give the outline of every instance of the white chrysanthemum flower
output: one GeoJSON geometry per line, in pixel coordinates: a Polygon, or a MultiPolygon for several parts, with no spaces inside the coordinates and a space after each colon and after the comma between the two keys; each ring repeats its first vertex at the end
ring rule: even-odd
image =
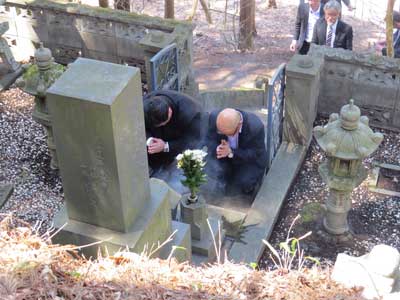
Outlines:
{"type": "Polygon", "coordinates": [[[178,154],[176,158],[178,162],[179,161],[183,159],[183,154],[178,154]]]}

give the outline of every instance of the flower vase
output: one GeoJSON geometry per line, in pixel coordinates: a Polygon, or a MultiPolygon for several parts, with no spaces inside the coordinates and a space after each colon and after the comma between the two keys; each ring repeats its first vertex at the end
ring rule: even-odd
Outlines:
{"type": "Polygon", "coordinates": [[[187,199],[187,204],[193,204],[197,202],[199,197],[197,194],[194,194],[190,193],[187,198],[186,201],[187,199]]]}
{"type": "Polygon", "coordinates": [[[191,231],[192,239],[196,240],[200,240],[206,233],[208,229],[207,221],[208,215],[207,216],[206,202],[204,198],[200,195],[196,193],[196,201],[191,203],[189,199],[191,194],[187,194],[182,196],[181,201],[181,222],[191,225],[191,231]]]}

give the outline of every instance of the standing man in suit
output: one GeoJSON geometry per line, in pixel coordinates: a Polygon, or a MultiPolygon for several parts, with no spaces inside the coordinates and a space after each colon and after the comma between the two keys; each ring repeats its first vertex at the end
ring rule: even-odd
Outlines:
{"type": "Polygon", "coordinates": [[[290,46],[290,50],[294,53],[297,49],[299,54],[306,55],[310,47],[310,44],[312,40],[313,34],[314,25],[316,24],[317,20],[324,16],[324,12],[323,7],[321,4],[320,0],[309,0],[309,3],[300,3],[298,7],[297,15],[296,19],[294,37],[290,46]]]}
{"type": "MultiPolygon", "coordinates": [[[[398,29],[394,32],[393,36],[393,40],[394,56],[396,58],[400,58],[400,13],[396,11],[393,11],[393,29],[398,29]]],[[[382,41],[378,42],[378,49],[382,51],[382,55],[386,56],[387,54],[386,41],[382,41]]]]}
{"type": "Polygon", "coordinates": [[[328,47],[335,48],[341,48],[349,50],[352,50],[353,35],[353,31],[351,26],[340,20],[341,6],[336,0],[331,0],[324,5],[324,18],[318,20],[314,27],[312,43],[319,45],[324,45],[328,47]]]}
{"type": "Polygon", "coordinates": [[[219,175],[214,173],[215,169],[209,176],[217,176],[221,180],[238,188],[245,194],[255,194],[264,176],[267,162],[267,156],[265,144],[265,139],[264,126],[258,117],[251,113],[230,108],[214,111],[210,114],[209,121],[209,129],[207,138],[208,146],[208,156],[213,162],[207,162],[208,165],[218,164],[218,169],[219,175]]]}
{"type": "Polygon", "coordinates": [[[158,169],[162,166],[171,163],[177,155],[184,150],[193,147],[195,143],[200,140],[200,131],[202,114],[200,105],[193,98],[188,95],[168,90],[160,90],[151,93],[144,97],[144,111],[147,142],[148,158],[150,168],[154,171],[158,169]]]}
{"type": "MultiPolygon", "coordinates": [[[[349,11],[352,11],[354,9],[350,2],[350,0],[335,0],[338,2],[341,4],[342,4],[342,2],[346,5],[349,11]]],[[[321,0],[321,2],[323,6],[328,2],[331,0],[321,0]]]]}

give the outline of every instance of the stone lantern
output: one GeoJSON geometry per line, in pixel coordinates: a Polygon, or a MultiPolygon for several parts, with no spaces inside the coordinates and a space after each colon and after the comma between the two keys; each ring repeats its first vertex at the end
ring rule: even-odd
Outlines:
{"type": "Polygon", "coordinates": [[[322,127],[318,126],[314,128],[314,135],[319,145],[327,154],[328,158],[319,168],[319,172],[322,178],[329,188],[330,193],[326,201],[326,213],[323,222],[325,228],[328,233],[337,235],[346,233],[349,229],[347,219],[348,212],[351,208],[351,193],[367,176],[367,170],[362,164],[362,160],[371,154],[377,149],[383,138],[382,133],[374,133],[369,126],[369,119],[365,116],[361,116],[359,108],[355,105],[352,99],[350,103],[342,107],[339,115],[336,113],[330,114],[329,123],[322,127]]]}
{"type": "Polygon", "coordinates": [[[53,169],[58,169],[58,164],[51,122],[51,118],[48,112],[46,100],[46,91],[64,71],[65,67],[54,62],[50,49],[44,48],[42,42],[39,48],[35,51],[34,58],[34,64],[24,66],[25,71],[22,77],[17,80],[16,85],[29,94],[33,95],[35,98],[35,106],[32,115],[33,119],[39,123],[45,128],[47,136],[47,143],[51,157],[50,167],[53,169]]]}

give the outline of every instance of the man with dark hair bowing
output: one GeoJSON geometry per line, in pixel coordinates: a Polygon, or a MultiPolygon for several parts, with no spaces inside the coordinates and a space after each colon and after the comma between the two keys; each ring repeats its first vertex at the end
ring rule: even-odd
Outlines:
{"type": "MultiPolygon", "coordinates": [[[[251,113],[230,108],[225,108],[227,109],[214,111],[210,114],[209,121],[208,137],[207,135],[209,158],[214,158],[219,166],[218,170],[220,174],[213,174],[209,173],[209,176],[218,175],[219,179],[238,187],[244,194],[253,194],[261,182],[265,172],[267,161],[267,155],[265,145],[265,139],[264,126],[258,117],[251,113]]],[[[210,167],[214,164],[210,162],[210,167]]]]}
{"type": "Polygon", "coordinates": [[[191,97],[185,94],[167,90],[160,90],[148,94],[144,99],[144,112],[148,154],[149,165],[154,171],[162,166],[171,163],[178,154],[186,149],[191,148],[195,143],[199,142],[200,134],[201,109],[199,104],[191,97]]]}

